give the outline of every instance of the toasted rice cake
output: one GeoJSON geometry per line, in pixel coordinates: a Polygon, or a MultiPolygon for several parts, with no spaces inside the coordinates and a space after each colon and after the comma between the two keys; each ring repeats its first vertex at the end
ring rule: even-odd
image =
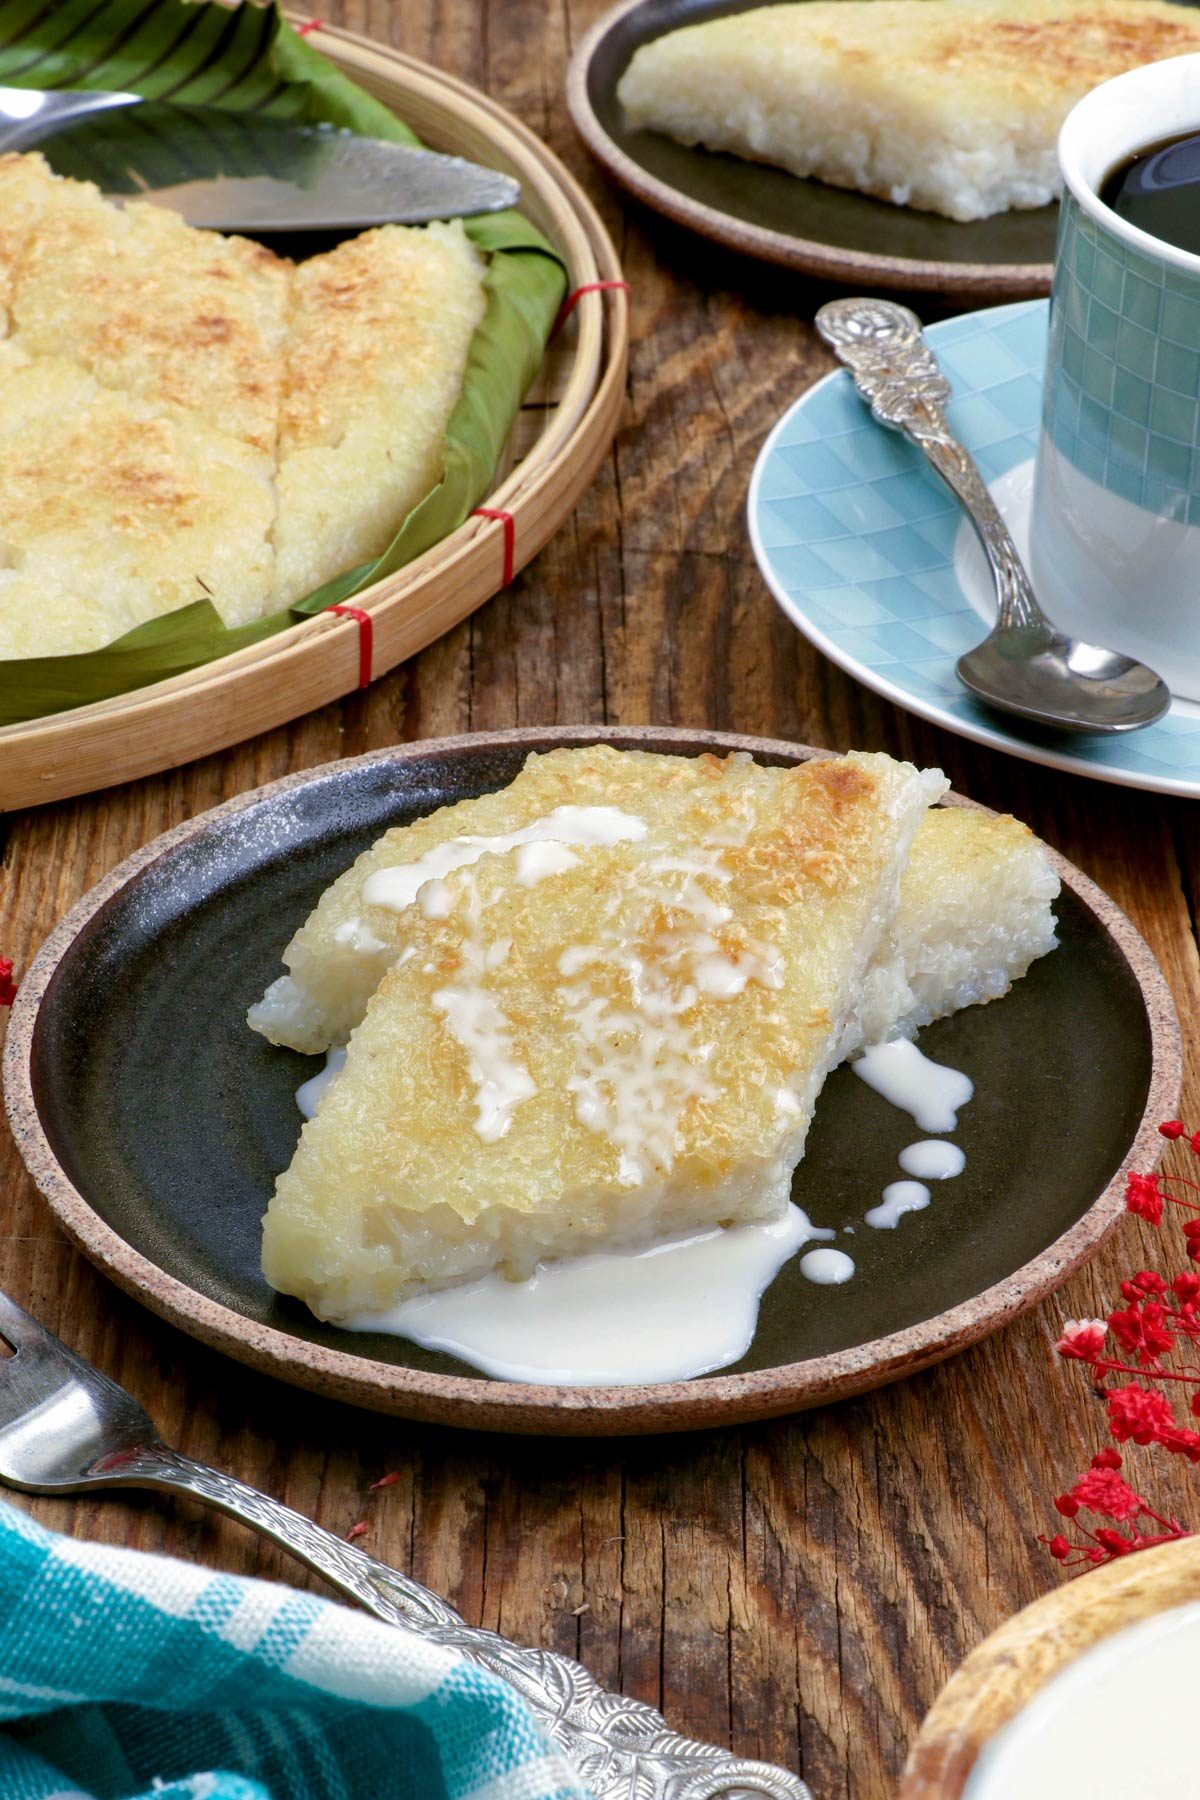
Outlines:
{"type": "Polygon", "coordinates": [[[41,157],[9,153],[0,156],[0,338],[11,329],[10,308],[22,259],[31,236],[53,192],[53,178],[41,157]]]}
{"type": "Polygon", "coordinates": [[[0,657],[24,657],[98,649],[140,622],[209,598],[226,625],[242,625],[282,608],[384,550],[412,508],[443,476],[445,428],[460,393],[472,336],[484,310],[483,263],[459,225],[372,231],[298,267],[245,240],[193,229],[168,210],[140,202],[117,208],[89,184],[59,179],[37,155],[0,157],[0,376],[13,391],[0,394],[0,657]]]}
{"type": "MultiPolygon", "coordinates": [[[[1042,844],[1028,827],[1008,815],[993,815],[975,808],[955,807],[933,811],[922,822],[902,885],[897,930],[900,958],[911,997],[894,1029],[909,1033],[964,1007],[997,999],[1057,942],[1052,904],[1062,887],[1042,844]]],[[[868,1023],[867,1043],[886,1034],[868,1023]]]]}
{"type": "MultiPolygon", "coordinates": [[[[697,784],[730,778],[720,760],[657,755],[598,746],[531,755],[514,782],[498,792],[460,802],[386,833],[329,887],[283,953],[287,971],[249,1012],[249,1024],[272,1041],[312,1054],[346,1042],[380,981],[408,941],[409,912],[370,903],[363,893],[369,878],[389,869],[406,870],[405,887],[414,900],[450,859],[485,854],[481,841],[544,825],[563,806],[649,807],[665,827],[680,828],[697,784]]],[[[962,1006],[999,997],[1056,941],[1051,903],[1060,889],[1040,841],[1017,820],[969,807],[931,810],[921,821],[902,885],[896,925],[901,967],[883,960],[872,973],[856,1033],[847,1038],[846,1049],[917,1028],[962,1006]]]]}
{"type": "Polygon", "coordinates": [[[1054,149],[1058,130],[1074,103],[1101,82],[1132,67],[1200,49],[1200,12],[1157,0],[804,0],[683,27],[637,49],[617,88],[629,125],[657,129],[687,144],[699,144],[960,220],[979,219],[1007,209],[1044,206],[1061,190],[1054,149]]]}
{"type": "Polygon", "coordinates": [[[279,437],[276,597],[282,605],[301,597],[335,574],[380,555],[408,513],[442,478],[446,426],[462,385],[470,343],[485,310],[481,260],[459,222],[416,230],[391,225],[362,235],[296,268],[279,437]]]}
{"type": "Polygon", "coordinates": [[[65,654],[91,649],[190,600],[210,598],[228,624],[258,617],[269,589],[271,566],[269,535],[273,509],[269,459],[198,423],[164,417],[137,401],[103,388],[75,364],[55,358],[22,359],[11,340],[0,341],[0,628],[0,655],[65,654]]]}
{"type": "Polygon", "coordinates": [[[654,805],[665,789],[647,789],[638,814],[606,806],[643,830],[590,847],[530,841],[444,872],[405,911],[406,949],[382,980],[350,1042],[346,1066],[305,1128],[292,1165],[280,1178],[264,1224],[263,1268],[273,1287],[303,1298],[320,1316],[340,1319],[388,1307],[419,1287],[446,1285],[496,1269],[520,1278],[544,1260],[782,1212],[821,1084],[836,1060],[868,968],[895,953],[891,934],[900,880],[921,814],[945,788],[944,778],[877,755],[855,755],[783,769],[762,769],[745,759],[684,764],[693,781],[684,806],[654,805]]]}
{"type": "Polygon", "coordinates": [[[170,414],[191,417],[274,458],[292,265],[249,240],[194,229],[168,209],[141,201],[115,206],[88,183],[55,179],[21,261],[11,323],[16,342],[29,354],[71,358],[104,385],[170,414]]]}
{"type": "Polygon", "coordinates": [[[249,1024],[269,1039],[311,1053],[346,1043],[381,979],[407,943],[408,909],[370,902],[369,878],[390,870],[405,870],[403,890],[416,899],[423,885],[454,866],[503,849],[508,835],[549,826],[560,808],[611,807],[654,817],[664,832],[677,828],[686,810],[715,788],[735,794],[753,766],[749,758],[677,757],[597,745],[530,755],[516,778],[504,789],[443,807],[427,817],[386,832],[330,886],[282,954],[287,971],[249,1012],[249,1024]]]}

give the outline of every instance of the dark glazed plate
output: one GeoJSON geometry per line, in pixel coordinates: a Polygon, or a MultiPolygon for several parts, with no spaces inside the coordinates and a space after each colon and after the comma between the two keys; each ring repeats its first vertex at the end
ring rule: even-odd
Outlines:
{"type": "Polygon", "coordinates": [[[1001,1002],[941,1022],[921,1035],[928,1054],[968,1071],[978,1088],[958,1131],[967,1171],[892,1233],[861,1226],[916,1128],[844,1068],[826,1083],[795,1195],[817,1224],[852,1225],[857,1277],[844,1287],[815,1287],[789,1262],[765,1297],[752,1350],[732,1371],[694,1381],[638,1388],[556,1389],[490,1381],[451,1359],[390,1338],[342,1334],[268,1289],[259,1270],[259,1224],[276,1174],[290,1160],[300,1125],[293,1092],[320,1062],[269,1046],[244,1025],[245,1008],[280,971],[280,952],[326,884],[386,827],[508,782],[531,750],[598,740],[678,754],[747,749],[764,762],[791,763],[813,753],[784,743],[699,732],[577,729],[475,736],[391,750],[287,778],[178,827],[118,867],[57,927],[20,986],[5,1053],[6,1103],[21,1152],[55,1214],[88,1255],[127,1290],[195,1336],[282,1378],[388,1412],[492,1429],[584,1433],[685,1429],[784,1412],[869,1387],[921,1367],[980,1337],[1046,1293],[1093,1251],[1121,1213],[1123,1170],[1155,1162],[1157,1121],[1173,1114],[1179,1083],[1178,1034],[1170,998],[1153,958],[1122,913],[1069,864],[1061,863],[1060,946],[1001,1002]]]}
{"type": "Polygon", "coordinates": [[[1008,213],[966,224],[889,203],[725,154],[684,146],[657,132],[629,129],[616,96],[617,85],[636,49],[671,30],[754,9],[764,0],[624,0],[593,27],[574,54],[568,77],[568,101],[574,123],[590,150],[621,184],[651,208],[732,248],[833,281],[938,293],[982,300],[1040,295],[1049,291],[1057,228],[1057,206],[1008,213]]]}

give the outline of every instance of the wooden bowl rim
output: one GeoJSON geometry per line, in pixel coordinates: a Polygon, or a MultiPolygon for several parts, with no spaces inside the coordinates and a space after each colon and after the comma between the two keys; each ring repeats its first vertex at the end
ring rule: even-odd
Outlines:
{"type": "Polygon", "coordinates": [[[840,247],[759,226],[693,198],[643,168],[607,133],[587,92],[591,63],[602,43],[625,17],[646,5],[648,0],[621,0],[589,29],[571,57],[567,77],[567,104],[573,123],[586,146],[613,178],[645,205],[705,237],[742,253],[832,282],[958,296],[983,301],[1034,297],[1050,293],[1053,263],[959,263],[877,254],[840,247]]]}
{"type": "MultiPolygon", "coordinates": [[[[325,612],[300,620],[270,639],[136,690],[0,728],[0,758],[26,757],[34,762],[0,783],[0,804],[8,808],[90,790],[64,772],[81,738],[113,756],[112,734],[170,736],[172,716],[181,703],[201,708],[214,693],[250,679],[270,664],[273,688],[288,693],[287,662],[296,656],[336,658],[339,678],[321,705],[357,686],[358,644],[345,619],[325,612]],[[39,763],[55,764],[43,775],[39,763]]],[[[534,444],[482,503],[508,510],[514,518],[517,570],[523,566],[578,502],[576,495],[546,533],[547,489],[569,490],[572,471],[599,438],[601,456],[611,438],[623,397],[628,341],[628,302],[623,291],[585,293],[573,310],[574,348],[563,394],[545,404],[545,419],[534,444]]],[[[312,37],[335,60],[359,73],[374,61],[392,77],[493,140],[506,157],[510,140],[519,166],[535,182],[540,206],[560,211],[572,234],[563,248],[573,285],[621,277],[616,249],[590,200],[559,159],[533,132],[490,97],[408,55],[346,30],[323,26],[312,37]]],[[[421,646],[405,641],[399,656],[380,661],[380,626],[409,619],[433,587],[443,582],[467,589],[445,629],[502,589],[502,560],[497,522],[473,515],[419,557],[352,597],[376,621],[376,678],[421,646]],[[485,557],[488,573],[480,579],[476,565],[485,557]]],[[[117,767],[90,788],[151,772],[143,756],[133,770],[117,767]]],[[[165,753],[149,760],[156,769],[206,752],[190,747],[182,756],[165,753]]],[[[227,733],[211,750],[239,740],[227,733]]]]}
{"type": "MultiPolygon", "coordinates": [[[[190,1334],[261,1370],[367,1407],[440,1422],[492,1430],[587,1435],[698,1429],[784,1413],[851,1395],[923,1368],[982,1337],[1036,1303],[1092,1255],[1124,1214],[1123,1180],[1130,1167],[1153,1168],[1164,1146],[1156,1125],[1176,1110],[1181,1082],[1180,1034],[1171,993],[1148,945],[1112,900],[1055,850],[1047,852],[1064,885],[1083,901],[1116,945],[1141,990],[1151,1033],[1151,1075],[1144,1114],[1118,1172],[1074,1226],[1007,1278],[930,1320],[852,1348],[766,1370],[628,1387],[548,1387],[410,1370],[301,1340],[253,1321],[190,1288],[129,1245],[75,1188],[54,1154],[41,1123],[32,1088],[31,1059],[39,1006],[53,975],[79,931],[149,865],[187,841],[263,801],[349,769],[455,754],[521,747],[534,750],[599,742],[683,754],[738,751],[796,761],[834,753],[780,740],[681,728],[576,726],[468,734],[387,748],[289,775],[249,791],[168,831],[123,860],[79,900],[46,940],[21,982],[11,1013],[4,1058],[5,1103],[15,1138],[32,1178],[71,1239],[124,1290],[190,1334]]],[[[951,804],[977,804],[950,794],[951,804]]]]}
{"type": "Polygon", "coordinates": [[[1189,1536],[1092,1569],[1029,1604],[989,1635],[963,1662],[935,1700],[909,1753],[897,1800],[959,1800],[984,1744],[1023,1709],[1062,1669],[1107,1637],[1176,1606],[1200,1600],[1200,1537],[1189,1536]]]}

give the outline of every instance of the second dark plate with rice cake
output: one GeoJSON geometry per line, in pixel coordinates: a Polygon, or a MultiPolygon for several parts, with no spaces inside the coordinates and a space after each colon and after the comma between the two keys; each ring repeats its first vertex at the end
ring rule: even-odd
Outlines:
{"type": "Polygon", "coordinates": [[[568,80],[572,116],[590,149],[616,178],[649,206],[730,247],[827,278],[985,299],[1048,292],[1056,229],[1054,142],[1065,112],[1093,86],[1126,68],[1200,48],[1200,11],[1158,0],[779,0],[627,0],[599,22],[577,50],[568,80]]]}

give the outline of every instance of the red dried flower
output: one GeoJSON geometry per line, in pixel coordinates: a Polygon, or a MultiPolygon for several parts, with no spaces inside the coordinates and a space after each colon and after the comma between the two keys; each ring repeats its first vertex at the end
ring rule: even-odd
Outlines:
{"type": "Polygon", "coordinates": [[[1145,1502],[1119,1474],[1108,1468],[1097,1468],[1093,1466],[1076,1483],[1070,1495],[1077,1504],[1118,1523],[1130,1520],[1146,1509],[1145,1502]]]}
{"type": "Polygon", "coordinates": [[[11,1006],[15,999],[17,990],[16,985],[12,978],[13,974],[13,963],[11,959],[5,958],[0,958],[0,1006],[11,1006]]]}
{"type": "Polygon", "coordinates": [[[1126,1309],[1112,1312],[1108,1319],[1109,1326],[1122,1349],[1128,1354],[1136,1354],[1141,1362],[1153,1362],[1173,1348],[1175,1340],[1173,1331],[1166,1321],[1169,1316],[1161,1305],[1156,1302],[1136,1303],[1126,1309]]]}
{"type": "Polygon", "coordinates": [[[1103,1320],[1068,1320],[1063,1323],[1062,1334],[1056,1344],[1056,1349],[1063,1358],[1091,1362],[1101,1355],[1108,1328],[1103,1320]]]}
{"type": "Polygon", "coordinates": [[[1159,1188],[1157,1175],[1144,1175],[1132,1171],[1127,1177],[1125,1194],[1127,1210],[1157,1226],[1161,1222],[1164,1198],[1159,1188]]]}
{"type": "MultiPolygon", "coordinates": [[[[1119,1284],[1123,1303],[1103,1320],[1066,1320],[1056,1346],[1059,1355],[1088,1365],[1093,1393],[1105,1400],[1109,1430],[1116,1442],[1156,1447],[1200,1466],[1200,1431],[1178,1424],[1164,1384],[1183,1384],[1191,1415],[1200,1421],[1200,1360],[1185,1361],[1180,1352],[1200,1344],[1200,1273],[1186,1269],[1169,1278],[1144,1268],[1119,1284]],[[1133,1376],[1144,1370],[1162,1386],[1151,1387],[1135,1380],[1115,1389],[1102,1385],[1110,1375],[1133,1376]]],[[[1061,1566],[1075,1568],[1106,1563],[1145,1547],[1188,1535],[1178,1520],[1158,1514],[1122,1475],[1123,1457],[1111,1444],[1098,1452],[1076,1484],[1054,1498],[1053,1505],[1062,1518],[1075,1521],[1075,1542],[1062,1533],[1039,1539],[1061,1566]],[[1090,1530],[1079,1515],[1091,1513],[1109,1522],[1090,1530]],[[1137,1520],[1152,1521],[1152,1535],[1139,1531],[1137,1520]]],[[[1181,1220],[1188,1259],[1200,1264],[1200,1182],[1184,1176],[1131,1173],[1126,1178],[1127,1210],[1159,1227],[1167,1201],[1187,1217],[1181,1220]]],[[[1181,1121],[1163,1121],[1158,1130],[1167,1141],[1186,1140],[1189,1149],[1200,1157],[1200,1132],[1189,1134],[1181,1121]]]]}
{"type": "Polygon", "coordinates": [[[1131,1383],[1123,1388],[1108,1391],[1106,1396],[1109,1430],[1118,1443],[1131,1439],[1139,1445],[1149,1444],[1165,1432],[1175,1428],[1174,1414],[1164,1394],[1131,1383]]]}

